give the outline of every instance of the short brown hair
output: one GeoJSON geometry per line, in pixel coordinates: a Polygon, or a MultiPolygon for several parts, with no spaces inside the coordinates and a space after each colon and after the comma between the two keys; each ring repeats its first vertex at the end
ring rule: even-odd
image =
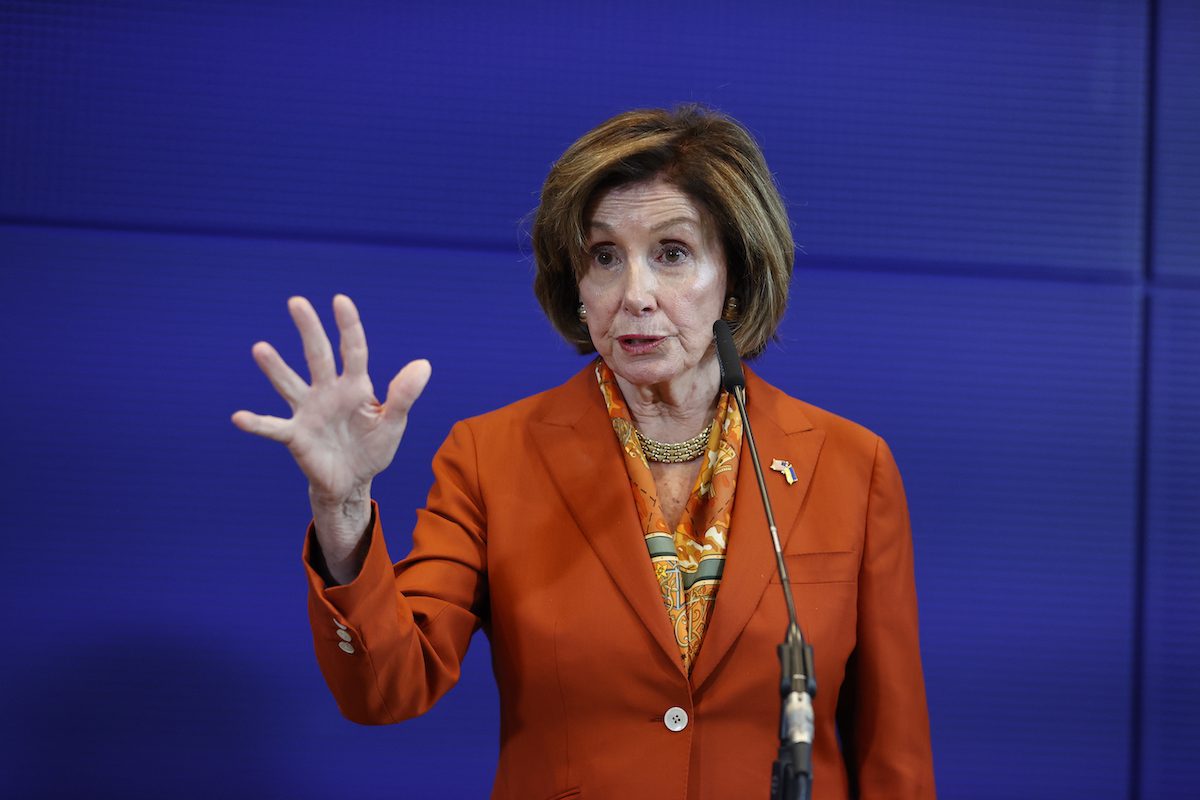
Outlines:
{"type": "Polygon", "coordinates": [[[670,111],[659,109],[629,111],[607,120],[572,144],[553,166],[543,186],[531,233],[536,266],[535,295],[556,329],[583,354],[595,351],[587,330],[578,318],[578,281],[586,264],[587,219],[596,196],[611,188],[661,177],[695,200],[709,216],[725,252],[728,291],[740,299],[740,318],[733,328],[738,352],[749,359],[759,354],[774,335],[785,311],[795,248],[784,205],[759,147],[749,132],[731,117],[693,104],[670,111]]]}

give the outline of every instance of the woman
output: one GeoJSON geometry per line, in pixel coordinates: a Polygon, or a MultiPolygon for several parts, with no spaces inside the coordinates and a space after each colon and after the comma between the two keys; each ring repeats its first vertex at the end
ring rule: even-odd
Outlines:
{"type": "MultiPolygon", "coordinates": [[[[288,421],[238,411],[237,427],[286,443],[309,480],[314,519],[305,548],[317,659],[344,715],[362,723],[389,723],[423,713],[453,684],[471,635],[481,626],[490,638],[501,707],[501,752],[494,798],[638,797],[677,798],[766,797],[778,742],[778,645],[787,625],[769,539],[736,405],[721,390],[711,328],[719,316],[731,321],[742,357],[760,354],[783,316],[794,250],[782,203],[758,148],[741,125],[715,112],[687,109],[623,113],[582,137],[553,165],[533,228],[538,301],[563,336],[596,359],[563,385],[455,426],[434,460],[435,482],[418,520],[411,554],[393,568],[370,493],[371,480],[393,459],[411,407],[431,374],[428,362],[412,362],[395,377],[381,406],[372,393],[363,328],[349,298],[333,299],[344,369],[338,376],[329,342],[309,302],[294,297],[288,305],[302,337],[313,383],[307,385],[265,342],[254,345],[254,358],[295,412],[288,421]]],[[[917,628],[908,519],[900,477],[886,445],[870,431],[785,395],[748,372],[748,410],[768,475],[800,620],[816,654],[815,797],[933,797],[934,789],[917,628]]]]}

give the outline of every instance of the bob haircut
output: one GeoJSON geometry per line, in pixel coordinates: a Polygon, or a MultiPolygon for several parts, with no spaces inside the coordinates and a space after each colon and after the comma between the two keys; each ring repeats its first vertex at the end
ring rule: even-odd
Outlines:
{"type": "Polygon", "coordinates": [[[615,187],[662,177],[696,202],[714,226],[726,260],[728,293],[739,298],[740,316],[731,326],[739,354],[748,359],[759,355],[774,336],[784,313],[793,266],[795,247],[784,205],[757,143],[745,128],[725,114],[690,104],[673,110],[654,109],[629,111],[609,119],[573,143],[552,167],[543,187],[531,234],[536,267],[534,291],[542,308],[560,334],[581,353],[595,352],[586,326],[578,319],[578,283],[587,264],[587,230],[592,206],[601,193],[615,187]]]}

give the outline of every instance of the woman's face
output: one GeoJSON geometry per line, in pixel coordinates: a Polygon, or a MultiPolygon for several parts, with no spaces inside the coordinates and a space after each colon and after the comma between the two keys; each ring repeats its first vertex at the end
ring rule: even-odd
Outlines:
{"type": "Polygon", "coordinates": [[[587,310],[587,325],[594,347],[615,374],[640,388],[699,377],[698,368],[712,352],[713,323],[720,317],[725,299],[727,273],[723,250],[706,215],[688,195],[658,177],[649,181],[619,186],[599,196],[588,224],[588,263],[579,284],[580,298],[587,310]]]}

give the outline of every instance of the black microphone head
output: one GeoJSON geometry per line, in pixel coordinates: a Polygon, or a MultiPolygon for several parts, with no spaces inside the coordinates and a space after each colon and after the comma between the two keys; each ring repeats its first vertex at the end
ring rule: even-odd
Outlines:
{"type": "Polygon", "coordinates": [[[741,362],[728,324],[723,319],[719,319],[713,324],[713,329],[722,378],[722,387],[727,391],[731,392],[736,388],[745,388],[745,377],[741,362]]]}

